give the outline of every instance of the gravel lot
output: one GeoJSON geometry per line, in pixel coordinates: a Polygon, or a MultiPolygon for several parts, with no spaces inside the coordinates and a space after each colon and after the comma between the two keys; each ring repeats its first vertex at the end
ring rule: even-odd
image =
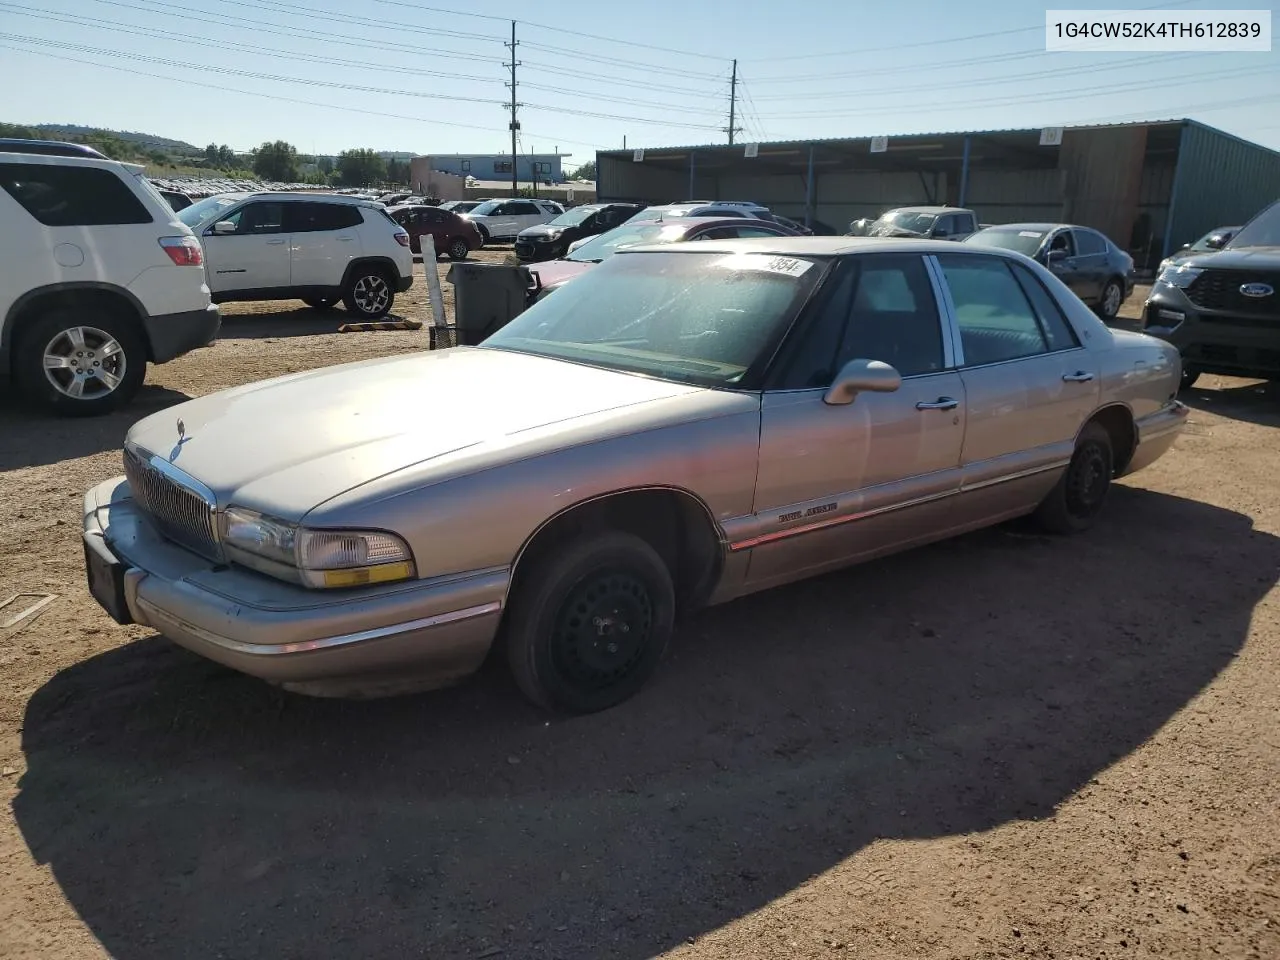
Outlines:
{"type": "MultiPolygon", "coordinates": [[[[1101,527],[1077,539],[1045,539],[1016,526],[991,530],[707,611],[681,629],[667,664],[643,696],[601,716],[551,722],[524,704],[499,669],[451,691],[375,702],[321,701],[292,696],[193,657],[143,628],[117,628],[87,595],[80,564],[80,496],[89,485],[118,472],[121,438],[132,420],[185,398],[280,373],[425,346],[425,332],[331,333],[342,317],[287,303],[230,306],[218,344],[151,372],[143,396],[124,414],[90,422],[49,421],[0,403],[0,600],[18,591],[59,595],[35,620],[0,632],[0,875],[0,956],[158,960],[189,958],[529,958],[754,957],[963,958],[1280,958],[1280,390],[1210,376],[1193,395],[1192,423],[1172,455],[1119,486],[1101,527]]],[[[427,319],[425,283],[399,302],[405,313],[427,319]]]]}

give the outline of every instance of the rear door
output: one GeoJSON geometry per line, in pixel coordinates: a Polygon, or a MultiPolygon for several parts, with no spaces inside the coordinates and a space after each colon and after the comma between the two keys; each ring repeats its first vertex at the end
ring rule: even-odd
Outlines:
{"type": "Polygon", "coordinates": [[[1042,498],[1072,455],[1076,434],[1099,403],[1099,380],[1094,355],[1083,347],[1050,294],[1027,267],[1000,256],[941,254],[934,257],[946,287],[968,410],[962,457],[963,491],[960,508],[966,521],[991,520],[1027,511],[1042,498]]]}
{"type": "Polygon", "coordinates": [[[1071,230],[1076,250],[1076,272],[1079,278],[1078,296],[1090,303],[1096,303],[1101,296],[1102,288],[1108,276],[1107,240],[1100,234],[1088,228],[1074,228],[1071,230]]]}
{"type": "Polygon", "coordinates": [[[233,234],[214,234],[212,224],[202,238],[209,286],[215,294],[236,291],[269,290],[290,285],[291,269],[289,239],[283,220],[285,204],[279,201],[251,200],[221,219],[237,225],[233,234]]]}
{"type": "Polygon", "coordinates": [[[285,203],[285,225],[290,234],[291,254],[291,287],[336,287],[341,283],[347,264],[361,254],[361,247],[356,228],[364,222],[360,212],[354,205],[308,201],[285,203]]]}
{"type": "Polygon", "coordinates": [[[513,235],[526,228],[546,222],[554,218],[554,214],[547,213],[542,206],[532,201],[513,201],[509,204],[513,209],[516,225],[513,235]]]}

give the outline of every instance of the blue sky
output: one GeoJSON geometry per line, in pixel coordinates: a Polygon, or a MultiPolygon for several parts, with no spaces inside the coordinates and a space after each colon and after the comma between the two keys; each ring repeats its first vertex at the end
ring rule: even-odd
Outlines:
{"type": "MultiPolygon", "coordinates": [[[[739,141],[1045,126],[1189,116],[1280,150],[1280,53],[1045,53],[1044,8],[1115,9],[1120,3],[923,0],[780,3],[774,0],[611,0],[584,5],[475,0],[450,8],[441,0],[224,0],[0,0],[0,121],[57,121],[150,132],[202,144],[213,141],[246,150],[268,139],[286,138],[304,152],[334,153],[352,147],[439,153],[508,150],[506,61],[511,17],[517,19],[522,152],[561,150],[580,162],[604,148],[725,142],[732,57],[739,59],[739,141]]],[[[1133,8],[1206,9],[1276,8],[1256,0],[1205,2],[1130,3],[1133,8]]]]}

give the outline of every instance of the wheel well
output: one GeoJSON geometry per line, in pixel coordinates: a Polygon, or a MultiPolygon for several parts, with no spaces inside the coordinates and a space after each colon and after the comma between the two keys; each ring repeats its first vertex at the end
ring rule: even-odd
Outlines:
{"type": "Polygon", "coordinates": [[[675,584],[678,609],[695,608],[705,602],[717,580],[722,564],[721,540],[711,515],[701,501],[685,491],[661,488],[619,492],[572,507],[548,521],[534,533],[518,554],[512,579],[513,584],[529,570],[538,568],[540,559],[572,540],[605,530],[622,530],[644,539],[664,560],[675,584]]]}
{"type": "Polygon", "coordinates": [[[1099,424],[1106,430],[1110,438],[1113,454],[1114,476],[1121,476],[1126,470],[1136,448],[1137,439],[1136,428],[1131,411],[1123,405],[1114,405],[1100,410],[1091,417],[1090,422],[1099,424]]]}
{"type": "Polygon", "coordinates": [[[384,258],[369,258],[354,261],[348,266],[342,282],[343,290],[348,286],[356,272],[369,268],[376,268],[388,282],[394,287],[398,279],[396,267],[392,262],[384,258]]]}
{"type": "Polygon", "coordinates": [[[10,358],[10,366],[26,329],[40,317],[49,311],[62,308],[85,308],[94,307],[105,309],[120,319],[133,323],[146,346],[148,361],[152,360],[152,348],[137,307],[125,294],[110,289],[90,287],[54,290],[38,293],[21,303],[11,315],[4,331],[4,346],[10,358]]]}

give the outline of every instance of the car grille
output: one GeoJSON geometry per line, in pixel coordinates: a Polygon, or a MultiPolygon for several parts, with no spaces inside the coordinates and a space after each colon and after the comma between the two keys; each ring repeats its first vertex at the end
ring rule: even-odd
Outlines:
{"type": "MultiPolygon", "coordinates": [[[[210,560],[222,560],[217,531],[216,504],[211,497],[183,484],[179,480],[158,468],[127,448],[124,454],[124,468],[134,499],[164,537],[210,560]]],[[[181,474],[174,467],[173,474],[181,474]]]]}
{"type": "Polygon", "coordinates": [[[1186,288],[1186,296],[1197,306],[1207,309],[1237,312],[1280,318],[1280,273],[1272,271],[1261,272],[1207,269],[1186,288]],[[1275,292],[1269,296],[1261,298],[1246,297],[1240,291],[1241,286],[1250,283],[1262,283],[1271,286],[1275,292]]]}

